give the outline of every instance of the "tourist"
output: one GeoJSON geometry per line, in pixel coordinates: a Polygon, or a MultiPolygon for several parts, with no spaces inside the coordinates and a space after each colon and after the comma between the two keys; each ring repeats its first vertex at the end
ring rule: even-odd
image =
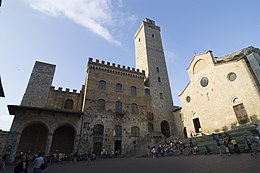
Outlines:
{"type": "Polygon", "coordinates": [[[5,165],[4,161],[3,160],[2,155],[0,155],[0,173],[4,173],[5,165]]]}
{"type": "Polygon", "coordinates": [[[237,143],[235,139],[233,139],[235,138],[231,139],[231,144],[233,145],[235,153],[238,154],[240,153],[240,151],[237,143]]]}
{"type": "Polygon", "coordinates": [[[41,165],[45,164],[44,163],[44,159],[42,155],[40,154],[38,154],[38,155],[34,161],[33,162],[34,166],[33,173],[41,173],[41,165]]]}
{"type": "Polygon", "coordinates": [[[26,154],[22,153],[18,156],[18,159],[16,163],[16,165],[14,169],[14,172],[17,173],[28,173],[28,168],[29,162],[27,158],[26,154]]]}
{"type": "Polygon", "coordinates": [[[253,156],[253,151],[252,144],[250,140],[248,138],[244,137],[245,143],[246,146],[249,151],[251,156],[253,156]]]}
{"type": "Polygon", "coordinates": [[[221,143],[220,143],[219,139],[216,139],[217,145],[218,146],[220,155],[222,155],[221,143]]]}

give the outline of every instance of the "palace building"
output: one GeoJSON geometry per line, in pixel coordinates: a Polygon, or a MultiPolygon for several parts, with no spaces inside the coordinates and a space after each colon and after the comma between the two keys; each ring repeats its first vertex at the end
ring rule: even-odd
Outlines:
{"type": "Polygon", "coordinates": [[[13,161],[17,152],[27,152],[36,153],[40,151],[47,153],[61,152],[67,154],[91,151],[99,155],[102,150],[111,151],[119,151],[123,154],[130,152],[137,147],[141,145],[154,143],[158,141],[171,136],[180,137],[183,135],[181,125],[178,118],[179,114],[175,109],[172,98],[160,32],[160,27],[156,26],[154,21],[149,19],[145,19],[137,31],[134,37],[136,57],[136,68],[132,68],[113,63],[96,60],[89,58],[87,65],[87,70],[86,79],[82,86],[80,91],[58,88],[57,90],[52,84],[55,71],[55,65],[37,61],[34,66],[32,73],[22,100],[20,105],[8,105],[9,113],[15,116],[11,128],[9,136],[6,142],[6,147],[13,161]]]}

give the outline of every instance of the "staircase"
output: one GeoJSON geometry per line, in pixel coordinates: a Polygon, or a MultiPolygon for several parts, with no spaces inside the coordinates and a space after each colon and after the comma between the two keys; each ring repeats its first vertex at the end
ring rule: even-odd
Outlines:
{"type": "MultiPolygon", "coordinates": [[[[135,143],[137,144],[130,147],[132,148],[128,148],[126,153],[122,156],[125,157],[145,157],[149,156],[150,150],[148,147],[155,146],[157,146],[162,143],[165,143],[165,139],[163,139],[162,135],[163,134],[160,133],[156,134],[149,134],[135,143]]],[[[219,154],[219,149],[215,140],[214,140],[212,135],[203,135],[201,136],[184,139],[178,139],[171,137],[167,138],[167,141],[181,140],[185,145],[185,149],[183,153],[185,155],[190,155],[189,141],[192,140],[193,145],[197,147],[197,155],[201,155],[205,154],[206,149],[205,146],[208,146],[211,150],[211,154],[219,154]]],[[[251,124],[246,124],[238,126],[229,131],[228,132],[231,138],[233,138],[237,141],[240,151],[243,152],[245,146],[244,137],[247,137],[253,144],[256,140],[255,136],[258,136],[258,132],[255,125],[250,123],[251,124]]],[[[223,141],[224,140],[220,139],[222,153],[225,153],[225,149],[223,145],[223,141]]],[[[181,152],[177,150],[173,155],[177,155],[181,152]]],[[[233,147],[230,143],[229,146],[231,150],[231,152],[233,151],[233,147]]],[[[218,136],[218,134],[222,134],[224,137],[224,132],[222,133],[217,133],[214,135],[218,136]]]]}

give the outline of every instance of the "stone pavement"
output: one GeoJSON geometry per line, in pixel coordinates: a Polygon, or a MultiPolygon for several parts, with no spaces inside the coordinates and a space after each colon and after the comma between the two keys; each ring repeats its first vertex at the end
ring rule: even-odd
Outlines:
{"type": "MultiPolygon", "coordinates": [[[[194,156],[180,156],[157,158],[128,158],[106,159],[100,159],[95,161],[88,165],[87,162],[78,162],[76,163],[66,162],[58,164],[52,164],[42,173],[85,173],[89,172],[94,173],[166,173],[170,172],[177,173],[260,173],[260,155],[256,156],[251,156],[248,154],[241,154],[239,155],[230,155],[232,156],[224,155],[222,156],[218,155],[214,155],[206,156],[202,155],[194,156]]],[[[13,167],[8,165],[5,173],[13,173],[13,167]]],[[[32,173],[32,167],[29,172],[32,173]]]]}

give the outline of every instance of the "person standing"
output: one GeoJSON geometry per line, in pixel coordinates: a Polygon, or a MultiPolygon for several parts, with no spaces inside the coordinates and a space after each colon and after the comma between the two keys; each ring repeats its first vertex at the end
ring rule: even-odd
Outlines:
{"type": "Polygon", "coordinates": [[[0,157],[0,173],[4,173],[5,165],[5,164],[2,158],[2,154],[0,157]]]}
{"type": "Polygon", "coordinates": [[[248,138],[244,137],[246,147],[247,147],[249,151],[251,156],[253,156],[253,151],[252,144],[250,140],[248,138]]]}
{"type": "Polygon", "coordinates": [[[42,172],[41,169],[41,165],[44,164],[44,159],[42,155],[40,154],[38,154],[38,155],[34,161],[33,162],[34,166],[33,173],[41,173],[42,172]]]}
{"type": "Polygon", "coordinates": [[[237,143],[235,139],[233,139],[235,138],[231,139],[231,144],[233,145],[235,153],[238,154],[240,153],[240,151],[237,143]]]}

